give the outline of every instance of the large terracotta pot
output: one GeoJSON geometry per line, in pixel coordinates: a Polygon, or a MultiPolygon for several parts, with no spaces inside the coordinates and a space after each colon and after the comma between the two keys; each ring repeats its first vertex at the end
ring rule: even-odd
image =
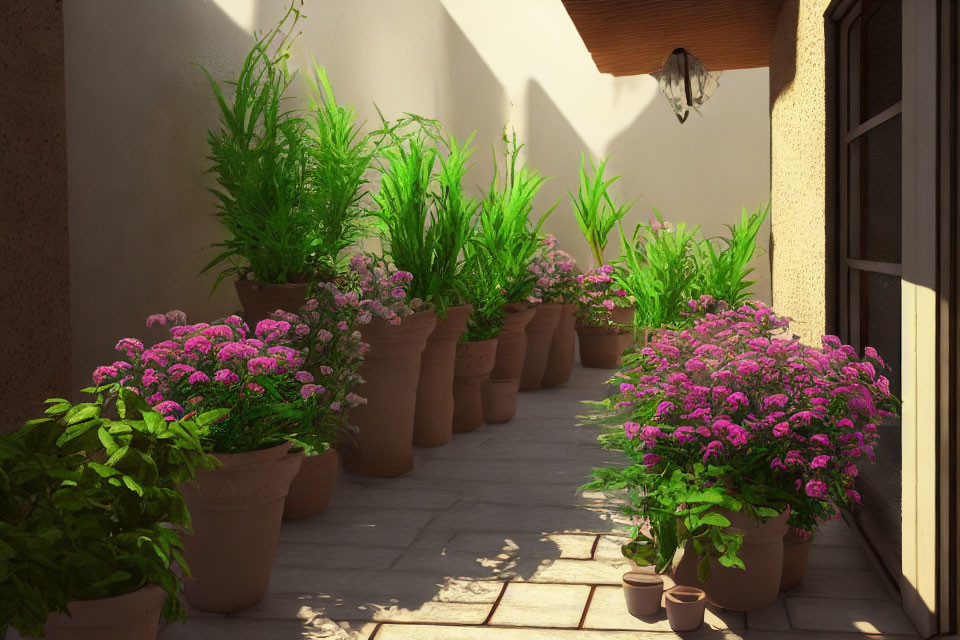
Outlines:
{"type": "Polygon", "coordinates": [[[417,389],[413,444],[420,447],[435,447],[448,443],[452,436],[452,426],[454,410],[453,384],[455,362],[458,342],[466,329],[467,317],[472,311],[471,305],[447,308],[445,320],[439,321],[428,339],[421,358],[420,375],[417,389]]]}
{"type": "Polygon", "coordinates": [[[597,326],[586,324],[578,324],[576,328],[579,339],[581,364],[585,367],[592,368],[614,369],[619,367],[623,351],[633,345],[633,336],[629,327],[633,319],[633,307],[616,307],[612,312],[612,319],[618,325],[627,325],[626,327],[616,326],[597,326]]]}
{"type": "Polygon", "coordinates": [[[329,505],[337,480],[339,464],[339,456],[336,450],[331,448],[318,455],[304,456],[300,469],[291,482],[284,504],[283,520],[293,520],[309,517],[320,513],[329,505]]]}
{"type": "Polygon", "coordinates": [[[559,304],[542,304],[537,307],[534,315],[525,328],[526,346],[519,387],[520,391],[532,390],[541,388],[551,344],[559,322],[563,306],[559,304]]]}
{"type": "Polygon", "coordinates": [[[234,281],[236,291],[243,309],[243,315],[244,319],[252,329],[260,320],[264,319],[271,313],[279,309],[290,312],[297,312],[304,303],[308,285],[304,283],[289,284],[259,285],[252,281],[244,279],[234,281]]]}
{"type": "Polygon", "coordinates": [[[184,594],[187,601],[198,610],[225,613],[239,611],[255,605],[261,601],[267,589],[276,549],[285,500],[291,481],[299,469],[303,456],[302,452],[290,453],[290,444],[284,444],[270,449],[238,454],[217,454],[223,466],[213,471],[201,471],[194,482],[184,484],[180,488],[192,518],[194,534],[184,536],[185,558],[195,578],[185,580],[184,594]]]}
{"type": "Polygon", "coordinates": [[[44,627],[45,637],[49,640],[156,640],[158,633],[158,624],[165,593],[158,585],[149,585],[130,593],[105,599],[71,601],[68,605],[69,615],[58,612],[51,613],[44,627]]]}
{"type": "Polygon", "coordinates": [[[461,342],[456,345],[456,352],[453,387],[454,407],[452,430],[456,433],[464,433],[474,430],[483,424],[483,411],[481,395],[481,384],[488,376],[494,365],[498,339],[494,338],[489,340],[466,342],[461,342]]]}
{"type": "Polygon", "coordinates": [[[500,380],[519,379],[521,375],[526,348],[526,339],[525,328],[536,312],[536,306],[528,303],[511,303],[504,305],[505,317],[498,338],[495,365],[490,375],[490,379],[500,380]]]}
{"type": "Polygon", "coordinates": [[[771,605],[779,595],[783,564],[783,539],[787,529],[786,521],[789,515],[789,508],[779,515],[759,525],[746,515],[727,511],[721,511],[731,522],[731,531],[743,532],[744,536],[739,555],[745,566],[745,570],[724,567],[714,560],[710,564],[710,575],[706,583],[701,584],[696,577],[697,557],[689,543],[674,573],[675,581],[679,584],[701,588],[705,591],[707,600],[714,605],[733,610],[744,611],[756,611],[771,605]]]}
{"type": "Polygon", "coordinates": [[[505,423],[513,419],[516,413],[516,402],[519,383],[519,379],[499,380],[488,380],[481,381],[481,393],[484,422],[491,424],[505,423]]]}
{"type": "Polygon", "coordinates": [[[783,567],[780,585],[780,592],[787,591],[794,588],[800,584],[805,574],[809,554],[813,540],[813,535],[809,535],[806,539],[801,538],[796,529],[790,527],[783,539],[784,548],[783,553],[783,567]]]}
{"type": "Polygon", "coordinates": [[[422,353],[437,321],[434,311],[424,311],[405,317],[400,325],[391,325],[379,318],[361,328],[362,339],[371,346],[358,373],[366,383],[358,385],[357,393],[366,398],[367,403],[354,409],[353,420],[359,431],[355,445],[344,452],[344,467],[351,473],[377,477],[396,477],[411,470],[413,466],[412,450],[415,408],[422,353]]]}
{"type": "Polygon", "coordinates": [[[576,333],[575,328],[575,311],[577,304],[563,304],[559,319],[551,341],[544,373],[542,380],[542,386],[547,388],[563,385],[568,381],[572,373],[574,362],[576,333]]]}

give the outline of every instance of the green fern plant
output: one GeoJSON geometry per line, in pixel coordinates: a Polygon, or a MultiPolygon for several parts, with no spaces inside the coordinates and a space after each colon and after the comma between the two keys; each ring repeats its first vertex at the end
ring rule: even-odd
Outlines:
{"type": "Polygon", "coordinates": [[[698,245],[696,253],[697,273],[692,285],[691,297],[698,298],[702,295],[711,295],[714,299],[726,301],[731,307],[737,308],[750,297],[750,288],[755,282],[747,278],[756,270],[748,265],[758,253],[756,242],[759,231],[769,212],[769,205],[748,215],[746,207],[742,209],[739,223],[726,226],[730,233],[729,238],[706,239],[698,245]]]}
{"type": "Polygon", "coordinates": [[[294,78],[287,66],[293,31],[301,15],[293,2],[276,27],[257,39],[244,60],[236,80],[228,83],[234,89],[231,99],[206,68],[201,67],[208,80],[220,110],[220,127],[208,132],[211,168],[217,179],[217,187],[211,190],[218,200],[217,214],[230,236],[216,245],[222,251],[201,270],[205,274],[216,267],[221,268],[214,284],[214,291],[226,276],[235,275],[243,277],[252,272],[258,282],[264,285],[303,280],[313,267],[313,256],[317,243],[316,224],[311,210],[304,206],[310,151],[304,119],[285,107],[286,94],[294,78]]]}
{"type": "Polygon", "coordinates": [[[608,180],[604,180],[604,173],[609,157],[601,161],[596,167],[590,159],[588,172],[586,154],[581,152],[579,172],[580,185],[576,196],[568,190],[569,195],[577,222],[589,246],[595,267],[601,267],[604,263],[603,254],[608,242],[610,232],[632,207],[635,201],[619,203],[615,203],[609,192],[611,185],[621,178],[616,176],[608,180]]]}

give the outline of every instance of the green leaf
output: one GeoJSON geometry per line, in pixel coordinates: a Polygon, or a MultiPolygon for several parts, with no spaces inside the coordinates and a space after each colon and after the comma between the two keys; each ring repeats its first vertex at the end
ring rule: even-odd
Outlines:
{"type": "Polygon", "coordinates": [[[700,523],[704,525],[709,525],[719,527],[728,527],[732,524],[726,517],[716,512],[711,512],[700,517],[700,523]]]}

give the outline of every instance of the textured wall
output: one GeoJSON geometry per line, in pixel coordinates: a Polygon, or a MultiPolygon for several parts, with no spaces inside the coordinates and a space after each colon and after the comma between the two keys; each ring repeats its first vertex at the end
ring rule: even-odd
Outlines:
{"type": "Polygon", "coordinates": [[[825,67],[824,12],[830,0],[785,0],[776,29],[770,64],[771,154],[771,209],[772,294],[774,306],[780,313],[794,318],[796,330],[807,340],[816,340],[826,331],[828,307],[825,267],[827,258],[825,137],[825,67]]]}
{"type": "MultiPolygon", "coordinates": [[[[766,68],[724,73],[717,92],[698,115],[679,125],[650,76],[615,78],[599,73],[562,4],[554,0],[422,0],[410,3],[391,0],[308,0],[292,62],[306,74],[311,52],[327,69],[339,97],[356,105],[360,118],[372,125],[379,123],[374,101],[389,119],[409,110],[440,119],[462,137],[477,129],[475,164],[467,184],[485,187],[492,172],[490,151],[506,122],[515,127],[531,162],[555,178],[546,185],[537,204],[543,208],[563,199],[546,228],[581,261],[589,255],[566,198],[566,189],[575,189],[580,150],[614,154],[609,170],[625,177],[618,186],[626,197],[640,199],[625,224],[629,229],[650,215],[648,204],[656,205],[668,219],[702,225],[712,235],[737,217],[742,205],[754,208],[769,198],[769,143],[768,78],[766,68]]],[[[72,291],[74,307],[74,385],[87,384],[93,366],[110,358],[118,336],[144,336],[143,319],[150,313],[178,307],[199,320],[226,313],[238,305],[230,284],[208,299],[212,278],[197,278],[198,271],[214,254],[208,247],[222,236],[208,188],[206,130],[216,124],[216,105],[195,61],[204,63],[219,80],[232,77],[252,41],[250,32],[271,27],[290,0],[85,0],[65,3],[72,291]]],[[[769,300],[767,257],[758,260],[757,296],[769,300]]]]}
{"type": "Polygon", "coordinates": [[[0,356],[0,433],[17,426],[24,418],[35,417],[43,398],[68,394],[71,362],[67,216],[66,141],[64,90],[63,18],[61,0],[9,0],[3,4],[0,26],[0,146],[0,274],[0,331],[3,335],[0,356]]]}

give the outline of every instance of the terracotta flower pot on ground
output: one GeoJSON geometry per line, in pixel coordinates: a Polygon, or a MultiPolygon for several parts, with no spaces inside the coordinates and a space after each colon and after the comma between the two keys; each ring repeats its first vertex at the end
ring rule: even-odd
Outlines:
{"type": "Polygon", "coordinates": [[[159,586],[149,585],[130,593],[105,599],[71,601],[68,605],[69,615],[58,612],[51,613],[44,627],[45,637],[49,640],[156,640],[158,633],[158,624],[165,593],[159,586]]]}
{"type": "Polygon", "coordinates": [[[290,312],[296,312],[304,303],[308,285],[304,283],[264,285],[259,285],[252,281],[244,279],[234,281],[236,291],[243,310],[243,317],[252,330],[256,323],[266,318],[269,314],[278,309],[290,312]]]}
{"type": "MultiPolygon", "coordinates": [[[[617,326],[597,326],[586,324],[580,324],[575,327],[579,339],[581,364],[585,367],[611,369],[618,368],[623,351],[633,345],[633,336],[629,328],[617,326]]],[[[619,325],[628,325],[632,323],[633,311],[632,307],[616,307],[612,312],[613,321],[619,325]]]]}
{"type": "Polygon", "coordinates": [[[800,584],[805,574],[809,554],[813,540],[813,534],[805,539],[801,538],[796,529],[790,527],[783,539],[784,548],[783,553],[783,567],[780,585],[780,592],[791,590],[800,584]]]}
{"type": "Polygon", "coordinates": [[[686,586],[676,586],[665,593],[665,606],[669,623],[672,630],[677,632],[692,631],[700,627],[703,622],[706,600],[704,591],[698,588],[686,586]]]}
{"type": "Polygon", "coordinates": [[[283,520],[293,520],[309,517],[321,513],[329,504],[337,481],[339,462],[339,456],[335,450],[331,448],[318,455],[304,456],[300,469],[292,481],[284,503],[283,520]]]}
{"type": "Polygon", "coordinates": [[[284,504],[290,483],[299,469],[303,456],[302,452],[291,453],[288,443],[270,449],[238,454],[217,454],[223,466],[213,471],[201,471],[194,482],[182,485],[181,490],[192,517],[194,535],[184,535],[185,557],[195,578],[185,580],[184,598],[194,607],[204,611],[227,613],[243,610],[259,603],[266,592],[276,550],[284,504]]]}
{"type": "Polygon", "coordinates": [[[481,382],[481,394],[483,410],[483,421],[489,424],[498,424],[510,421],[516,415],[516,401],[519,383],[519,379],[499,380],[488,379],[481,382]]]}
{"type": "Polygon", "coordinates": [[[550,344],[542,382],[542,386],[548,388],[563,385],[568,381],[572,373],[574,362],[576,333],[574,314],[577,304],[563,304],[561,308],[560,316],[550,344]]]}
{"type": "Polygon", "coordinates": [[[545,372],[551,344],[559,322],[563,306],[559,304],[541,304],[536,307],[536,312],[525,328],[526,347],[520,379],[519,390],[524,391],[542,388],[542,381],[545,372]]]}
{"type": "Polygon", "coordinates": [[[772,604],[776,599],[780,590],[784,555],[783,540],[787,527],[788,510],[758,526],[752,519],[745,515],[724,510],[722,514],[729,519],[732,525],[730,531],[743,532],[744,538],[738,555],[745,565],[745,570],[724,567],[714,560],[710,564],[710,575],[706,583],[701,583],[696,579],[698,558],[689,543],[686,547],[683,556],[674,573],[674,579],[678,584],[701,588],[705,591],[707,601],[717,606],[732,610],[753,611],[762,609],[772,604]]]}
{"type": "Polygon", "coordinates": [[[628,611],[635,617],[641,617],[652,616],[660,610],[663,593],[663,579],[658,575],[647,572],[635,571],[629,571],[622,576],[623,593],[628,611]]]}
{"type": "Polygon", "coordinates": [[[371,346],[358,373],[366,382],[358,386],[357,393],[366,398],[367,403],[356,408],[353,413],[353,421],[359,431],[354,446],[344,452],[344,467],[351,473],[377,477],[396,477],[412,469],[413,463],[412,451],[415,409],[422,354],[429,336],[438,320],[433,311],[424,311],[405,317],[400,325],[391,325],[379,318],[361,328],[362,340],[371,346]]]}
{"type": "Polygon", "coordinates": [[[413,444],[420,447],[434,447],[446,444],[451,440],[454,408],[453,384],[457,345],[466,328],[467,317],[472,311],[471,305],[447,308],[445,321],[439,321],[427,341],[421,358],[420,375],[417,389],[413,444]]]}
{"type": "Polygon", "coordinates": [[[483,407],[481,395],[481,384],[488,376],[494,365],[497,346],[497,338],[487,340],[467,342],[461,342],[456,345],[456,352],[453,387],[454,409],[452,424],[452,432],[459,433],[473,431],[483,424],[483,407]]]}

